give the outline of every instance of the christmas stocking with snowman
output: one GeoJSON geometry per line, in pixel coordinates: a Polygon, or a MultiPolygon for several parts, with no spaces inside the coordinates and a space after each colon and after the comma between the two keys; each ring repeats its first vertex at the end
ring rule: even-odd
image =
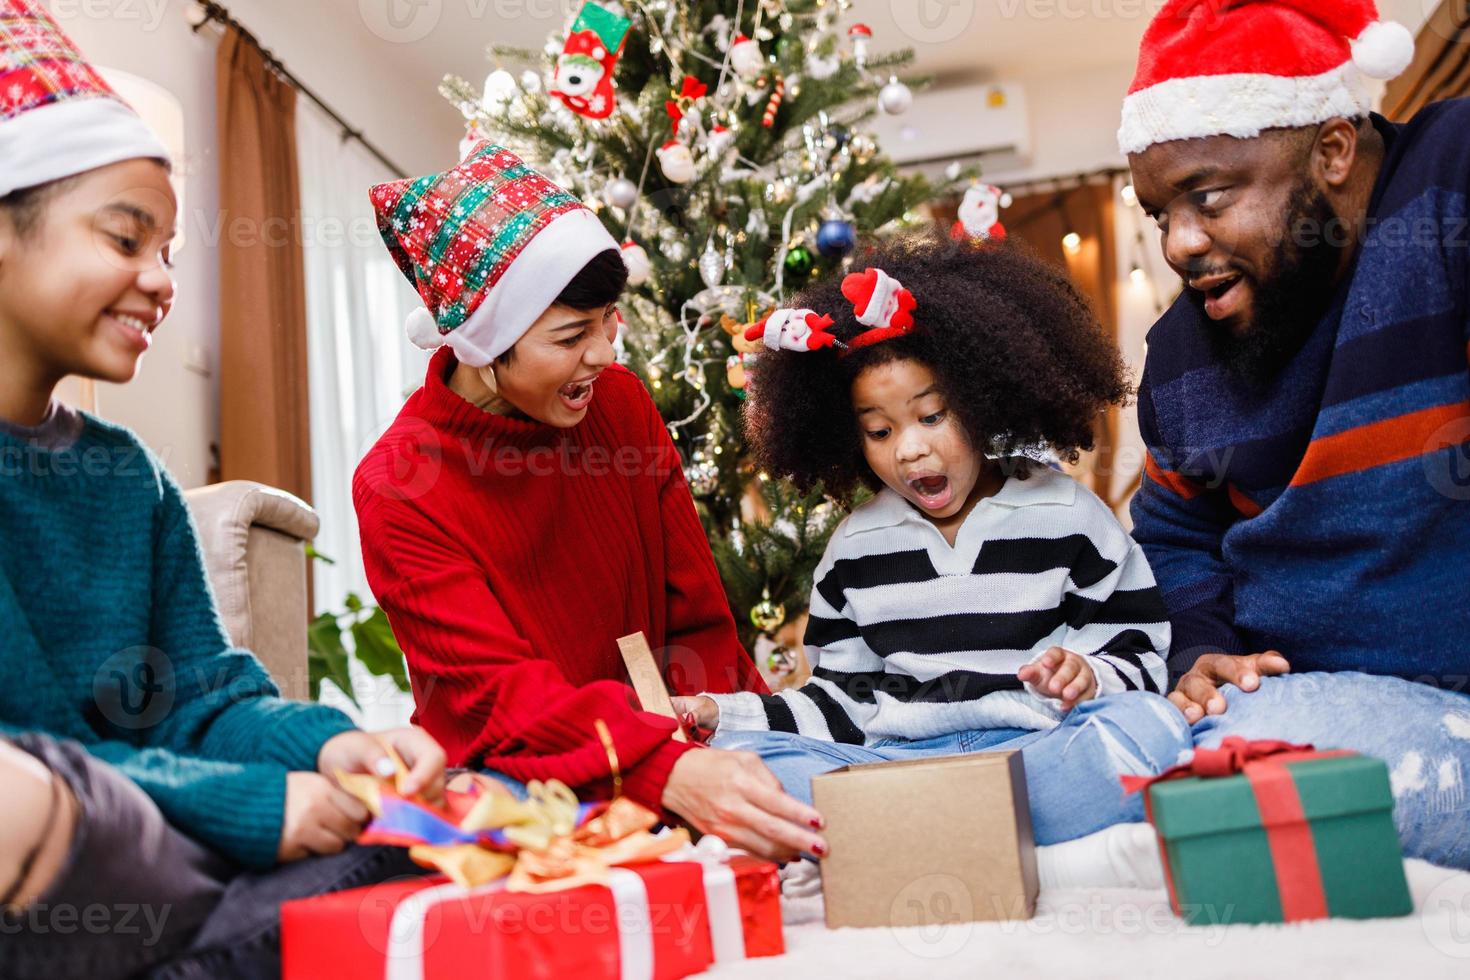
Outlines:
{"type": "Polygon", "coordinates": [[[573,23],[558,61],[555,76],[548,91],[576,113],[591,118],[606,118],[614,110],[613,73],[631,24],[616,5],[587,0],[573,23]]]}

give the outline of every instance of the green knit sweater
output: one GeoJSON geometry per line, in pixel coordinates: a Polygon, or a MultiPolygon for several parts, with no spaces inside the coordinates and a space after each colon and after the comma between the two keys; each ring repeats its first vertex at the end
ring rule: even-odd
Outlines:
{"type": "Polygon", "coordinates": [[[231,647],[218,615],[191,519],[178,486],[131,432],[89,416],[73,444],[53,450],[0,428],[0,734],[33,731],[76,741],[135,780],[176,827],[248,868],[274,865],[282,826],[287,771],[315,769],[323,742],[353,726],[347,717],[327,707],[284,701],[254,655],[231,647]]]}

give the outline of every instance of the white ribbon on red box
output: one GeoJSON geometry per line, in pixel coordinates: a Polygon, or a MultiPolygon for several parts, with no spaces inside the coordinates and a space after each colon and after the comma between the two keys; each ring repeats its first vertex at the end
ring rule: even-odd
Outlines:
{"type": "MultiPolygon", "coordinates": [[[[703,882],[715,964],[746,959],[743,925],[734,873],[727,861],[733,853],[721,839],[708,835],[697,844],[663,856],[665,862],[693,862],[703,865],[703,882]]],[[[441,904],[499,892],[505,888],[505,878],[468,891],[453,883],[435,886],[413,893],[395,908],[389,925],[385,980],[423,980],[425,921],[429,910],[441,904]]],[[[621,980],[651,980],[654,974],[654,947],[646,887],[637,872],[617,867],[610,869],[608,886],[612,894],[619,931],[621,980]]]]}

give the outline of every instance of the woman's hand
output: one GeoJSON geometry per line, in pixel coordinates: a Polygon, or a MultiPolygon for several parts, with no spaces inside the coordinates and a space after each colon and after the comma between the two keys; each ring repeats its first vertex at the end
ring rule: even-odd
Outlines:
{"type": "Polygon", "coordinates": [[[695,749],[684,753],[673,766],[661,800],[665,808],[682,816],[702,832],[717,835],[731,845],[776,862],[794,860],[802,851],[825,858],[827,842],[815,832],[825,825],[819,812],[785,793],[777,779],[755,753],[710,749],[695,749]]]}
{"type": "Polygon", "coordinates": [[[1052,647],[1035,661],[1022,667],[1017,674],[1018,679],[1033,686],[1044,695],[1061,699],[1063,712],[1069,711],[1078,703],[1092,699],[1097,694],[1097,680],[1094,672],[1081,655],[1058,647],[1052,647]]]}
{"type": "Polygon", "coordinates": [[[370,815],[367,809],[359,800],[340,789],[324,775],[308,772],[289,772],[287,776],[284,819],[277,858],[284,863],[298,860],[314,855],[337,854],[354,841],[368,821],[370,815]]]}
{"type": "Polygon", "coordinates": [[[698,695],[696,696],[676,696],[671,699],[674,710],[685,728],[697,727],[713,731],[718,725],[720,712],[717,702],[706,696],[698,695]]]}
{"type": "Polygon", "coordinates": [[[422,796],[433,804],[442,804],[444,797],[445,752],[431,736],[421,728],[412,726],[371,734],[355,730],[342,733],[328,740],[318,754],[318,772],[332,778],[337,771],[371,774],[386,778],[395,776],[395,766],[385,747],[390,745],[411,770],[399,791],[406,797],[422,796]]]}

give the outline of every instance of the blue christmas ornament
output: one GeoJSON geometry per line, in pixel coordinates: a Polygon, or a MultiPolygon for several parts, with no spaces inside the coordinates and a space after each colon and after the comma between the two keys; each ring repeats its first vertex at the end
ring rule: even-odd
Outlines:
{"type": "Polygon", "coordinates": [[[827,259],[840,259],[852,251],[856,243],[856,233],[853,224],[849,221],[841,219],[827,219],[820,225],[816,238],[817,249],[827,259]]]}

